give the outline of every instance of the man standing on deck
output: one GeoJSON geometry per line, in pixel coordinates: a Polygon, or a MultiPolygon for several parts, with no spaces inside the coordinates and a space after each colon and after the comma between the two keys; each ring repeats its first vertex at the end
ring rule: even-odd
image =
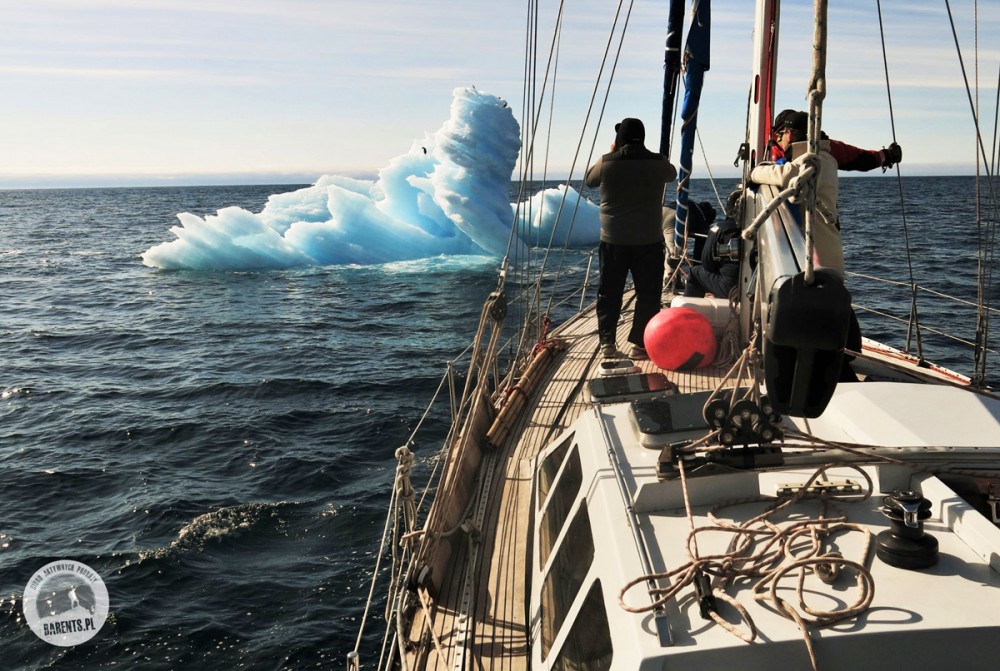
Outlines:
{"type": "Polygon", "coordinates": [[[662,231],[662,210],[665,186],[677,176],[676,168],[663,155],[649,151],[644,145],[645,131],[640,119],[627,118],[615,126],[616,138],[610,153],[601,156],[587,172],[585,184],[593,188],[599,187],[601,196],[600,210],[601,238],[599,249],[599,281],[597,305],[598,326],[602,355],[607,358],[617,355],[616,333],[627,276],[631,272],[636,294],[636,304],[628,340],[633,346],[628,356],[645,359],[644,332],[647,322],[660,311],[664,272],[665,246],[662,231]]]}

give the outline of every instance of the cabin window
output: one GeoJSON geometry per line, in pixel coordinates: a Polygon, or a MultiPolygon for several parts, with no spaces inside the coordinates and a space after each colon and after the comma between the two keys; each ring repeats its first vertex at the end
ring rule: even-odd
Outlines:
{"type": "Polygon", "coordinates": [[[569,632],[566,640],[552,666],[552,671],[607,671],[611,666],[613,651],[607,612],[599,579],[592,586],[569,632]]]}
{"type": "Polygon", "coordinates": [[[594,543],[585,499],[573,518],[544,580],[541,593],[541,651],[543,660],[547,658],[556,635],[562,626],[573,602],[581,588],[594,558],[594,543]]]}
{"type": "Polygon", "coordinates": [[[574,434],[570,434],[561,444],[544,458],[538,470],[538,507],[541,508],[557,475],[559,469],[574,438],[574,434]]]}
{"type": "Polygon", "coordinates": [[[551,551],[563,527],[581,488],[582,480],[582,469],[578,449],[573,449],[566,460],[566,464],[553,489],[544,510],[539,528],[539,566],[543,568],[548,560],[551,551]]]}

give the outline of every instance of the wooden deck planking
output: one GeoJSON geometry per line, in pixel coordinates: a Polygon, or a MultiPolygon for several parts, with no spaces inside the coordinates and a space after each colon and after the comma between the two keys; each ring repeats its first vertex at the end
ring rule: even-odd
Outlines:
{"type": "MultiPolygon", "coordinates": [[[[473,612],[474,620],[465,668],[474,671],[527,671],[528,633],[527,593],[532,529],[532,459],[591,405],[584,391],[586,380],[595,377],[600,358],[595,316],[591,312],[588,318],[570,321],[554,334],[567,344],[567,349],[556,357],[507,439],[495,453],[495,472],[487,500],[483,525],[479,535],[473,612]]],[[[426,658],[428,668],[434,671],[455,669],[457,632],[462,623],[459,618],[466,572],[467,553],[462,551],[446,583],[439,586],[433,627],[446,652],[447,662],[443,665],[432,651],[426,658]]],[[[728,368],[710,367],[697,371],[681,373],[663,371],[650,361],[636,361],[642,372],[662,372],[685,392],[714,388],[728,368]]],[[[631,305],[628,301],[619,326],[618,343],[624,343],[632,317],[631,305]]]]}

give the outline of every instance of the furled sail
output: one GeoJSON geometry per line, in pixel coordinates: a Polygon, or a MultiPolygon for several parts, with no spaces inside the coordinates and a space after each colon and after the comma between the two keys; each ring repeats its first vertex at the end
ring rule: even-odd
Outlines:
{"type": "Polygon", "coordinates": [[[710,68],[710,28],[711,6],[710,0],[700,0],[694,3],[691,28],[688,33],[684,54],[685,86],[685,93],[681,111],[682,122],[678,179],[675,230],[675,245],[678,255],[682,255],[688,214],[689,191],[692,168],[692,160],[697,124],[697,115],[704,78],[704,73],[710,68]]]}

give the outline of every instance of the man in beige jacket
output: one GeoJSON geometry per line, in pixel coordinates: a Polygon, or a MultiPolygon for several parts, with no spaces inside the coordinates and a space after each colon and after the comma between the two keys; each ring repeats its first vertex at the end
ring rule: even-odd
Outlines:
{"type": "Polygon", "coordinates": [[[807,167],[812,165],[817,171],[815,176],[817,208],[820,216],[815,218],[812,232],[814,241],[814,262],[816,266],[836,270],[843,278],[844,260],[837,209],[838,191],[838,162],[831,153],[829,140],[820,140],[818,155],[807,154],[806,129],[807,116],[803,114],[779,117],[773,130],[775,140],[784,152],[787,162],[780,164],[763,163],[756,166],[750,174],[751,181],[775,186],[783,190],[792,185],[794,180],[800,178],[807,167]]]}

